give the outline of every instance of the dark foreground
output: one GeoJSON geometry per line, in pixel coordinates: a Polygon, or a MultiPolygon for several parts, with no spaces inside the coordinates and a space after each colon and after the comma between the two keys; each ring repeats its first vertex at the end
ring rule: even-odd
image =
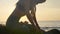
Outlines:
{"type": "MultiPolygon", "coordinates": [[[[0,25],[0,34],[25,34],[25,33],[29,34],[41,34],[41,32],[36,31],[38,32],[36,32],[33,28],[34,28],[30,23],[29,25],[26,21],[26,23],[21,23],[22,25],[26,25],[24,29],[25,30],[27,31],[25,32],[24,31],[22,32],[19,31],[19,33],[14,32],[15,33],[12,33],[12,32],[7,30],[6,28],[7,27],[1,24],[0,25]],[[26,30],[26,29],[28,25],[28,29],[30,30],[26,30]],[[29,32],[28,33],[28,31],[29,31],[29,32]]],[[[56,29],[51,29],[53,30],[47,31],[47,32],[41,29],[42,33],[44,34],[60,34],[60,31],[56,29]]],[[[22,29],[21,28],[21,30],[22,30],[22,29]]]]}

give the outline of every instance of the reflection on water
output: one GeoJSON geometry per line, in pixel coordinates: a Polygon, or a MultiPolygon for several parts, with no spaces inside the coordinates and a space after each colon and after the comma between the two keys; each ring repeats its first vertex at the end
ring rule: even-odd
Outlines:
{"type": "Polygon", "coordinates": [[[41,27],[60,27],[60,21],[38,21],[38,23],[40,26],[41,27]]]}
{"type": "Polygon", "coordinates": [[[56,29],[60,30],[60,21],[39,21],[39,23],[38,21],[39,25],[41,28],[42,29],[46,31],[48,31],[52,29],[56,29]]]}

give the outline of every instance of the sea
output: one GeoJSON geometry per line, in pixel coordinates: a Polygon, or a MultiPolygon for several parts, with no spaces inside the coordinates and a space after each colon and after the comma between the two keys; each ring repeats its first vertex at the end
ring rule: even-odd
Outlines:
{"type": "MultiPolygon", "coordinates": [[[[56,29],[60,30],[60,21],[38,21],[38,23],[41,29],[47,31],[54,29],[56,29]]],[[[0,22],[0,24],[6,25],[5,24],[7,23],[3,22],[0,22]]]]}
{"type": "Polygon", "coordinates": [[[46,31],[53,30],[51,29],[56,29],[60,30],[60,21],[38,21],[38,23],[41,28],[42,29],[46,31]]]}

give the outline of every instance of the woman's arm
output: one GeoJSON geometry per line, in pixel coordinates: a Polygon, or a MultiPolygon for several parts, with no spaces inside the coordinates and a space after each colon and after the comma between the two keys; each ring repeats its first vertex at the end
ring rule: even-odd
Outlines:
{"type": "Polygon", "coordinates": [[[35,16],[36,12],[36,6],[31,9],[31,14],[33,18],[35,24],[38,30],[41,28],[39,26],[36,19],[36,14],[35,16]]]}

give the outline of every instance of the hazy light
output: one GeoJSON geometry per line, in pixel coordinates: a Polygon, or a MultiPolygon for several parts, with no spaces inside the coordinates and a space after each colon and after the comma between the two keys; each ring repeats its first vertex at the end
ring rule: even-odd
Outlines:
{"type": "MultiPolygon", "coordinates": [[[[60,0],[47,0],[46,2],[41,4],[37,5],[36,16],[38,21],[44,21],[47,20],[45,21],[52,20],[60,20],[60,1],[59,3],[60,0]],[[57,2],[56,3],[56,1],[57,1],[57,2]]],[[[6,21],[8,17],[13,11],[16,5],[15,5],[18,0],[1,0],[0,3],[0,21],[6,21]]],[[[28,19],[26,17],[22,17],[21,21],[22,20],[26,20],[28,19]],[[25,19],[25,18],[26,18],[27,19],[25,19]]]]}

